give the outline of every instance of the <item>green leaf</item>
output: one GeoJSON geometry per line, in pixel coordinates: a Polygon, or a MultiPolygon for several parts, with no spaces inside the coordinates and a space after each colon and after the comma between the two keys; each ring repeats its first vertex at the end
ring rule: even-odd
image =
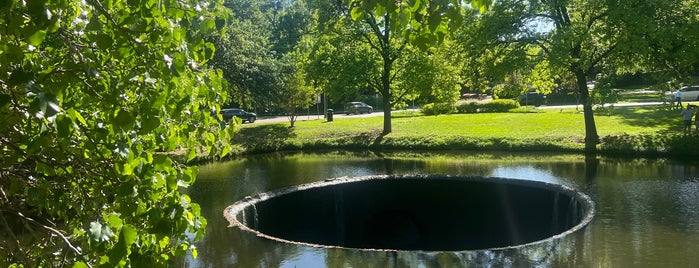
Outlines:
{"type": "Polygon", "coordinates": [[[147,116],[141,123],[141,128],[139,132],[145,134],[145,133],[149,133],[154,130],[158,127],[160,126],[161,122],[159,118],[151,116],[147,116]]]}
{"type": "Polygon", "coordinates": [[[159,241],[158,242],[158,243],[161,248],[166,248],[168,244],[169,246],[170,241],[169,237],[166,236],[164,237],[159,241]]]}
{"type": "Polygon", "coordinates": [[[113,120],[112,122],[114,126],[123,131],[127,131],[133,129],[133,127],[135,123],[135,117],[131,115],[132,114],[127,111],[123,110],[120,110],[117,115],[113,120]]]}
{"type": "Polygon", "coordinates": [[[124,241],[125,244],[127,248],[131,246],[137,239],[138,238],[138,234],[136,230],[133,226],[129,225],[124,225],[121,231],[124,241]]]}
{"type": "Polygon", "coordinates": [[[187,185],[189,185],[193,184],[196,178],[196,176],[198,172],[198,167],[194,166],[188,168],[183,171],[182,178],[183,182],[187,185]]]}
{"type": "Polygon", "coordinates": [[[28,38],[27,42],[32,45],[34,46],[38,46],[42,43],[46,36],[46,30],[38,30],[30,36],[28,38]]]}
{"type": "Polygon", "coordinates": [[[171,168],[173,163],[173,161],[166,155],[159,154],[161,155],[155,155],[153,162],[154,165],[157,170],[167,170],[171,168]]]}
{"type": "Polygon", "coordinates": [[[431,31],[435,31],[440,24],[442,20],[442,16],[440,14],[434,13],[429,16],[428,21],[429,27],[431,31]]]}
{"type": "Polygon", "coordinates": [[[196,259],[198,255],[198,252],[195,246],[194,245],[190,247],[191,253],[193,258],[196,259]]]}
{"type": "Polygon", "coordinates": [[[52,116],[61,111],[61,107],[58,104],[58,100],[55,95],[47,93],[42,92],[38,94],[40,109],[45,117],[49,117],[52,116]]]}
{"type": "Polygon", "coordinates": [[[73,121],[76,121],[80,123],[84,126],[87,126],[87,123],[83,116],[78,112],[72,108],[71,108],[67,110],[66,113],[73,121]]]}
{"type": "Polygon", "coordinates": [[[187,149],[187,161],[189,161],[193,160],[196,156],[196,149],[192,147],[191,147],[187,149]]]}
{"type": "Polygon", "coordinates": [[[94,37],[94,40],[97,45],[100,49],[109,49],[112,47],[113,41],[112,37],[106,34],[99,34],[94,37]]]}
{"type": "Polygon", "coordinates": [[[166,179],[168,190],[168,191],[172,191],[177,190],[178,185],[178,181],[177,177],[172,175],[168,175],[167,177],[166,175],[166,179]]]}
{"type": "Polygon", "coordinates": [[[64,116],[59,116],[55,122],[58,137],[65,140],[69,138],[71,133],[71,127],[74,123],[68,117],[64,116]]]}
{"type": "Polygon", "coordinates": [[[33,72],[28,71],[21,69],[16,69],[14,70],[13,70],[9,77],[8,82],[10,86],[22,85],[28,83],[36,78],[33,72]]]}
{"type": "Polygon", "coordinates": [[[177,76],[185,72],[186,60],[186,56],[182,53],[176,53],[172,56],[174,56],[173,63],[173,67],[174,71],[177,76]]]}
{"type": "Polygon", "coordinates": [[[364,13],[360,8],[356,7],[351,10],[351,16],[353,20],[358,20],[364,16],[364,13]]]}
{"type": "Polygon", "coordinates": [[[81,261],[74,263],[73,268],[88,268],[89,266],[85,263],[81,261]]]}
{"type": "Polygon", "coordinates": [[[11,96],[8,94],[0,94],[0,108],[4,108],[10,104],[11,100],[11,96]]]}
{"type": "Polygon", "coordinates": [[[208,35],[212,33],[216,30],[216,24],[214,20],[210,19],[207,19],[200,23],[200,32],[206,35],[208,35]]]}
{"type": "Polygon", "coordinates": [[[121,218],[120,218],[118,214],[113,213],[108,216],[107,217],[107,223],[117,229],[122,228],[123,224],[123,222],[121,218]]]}

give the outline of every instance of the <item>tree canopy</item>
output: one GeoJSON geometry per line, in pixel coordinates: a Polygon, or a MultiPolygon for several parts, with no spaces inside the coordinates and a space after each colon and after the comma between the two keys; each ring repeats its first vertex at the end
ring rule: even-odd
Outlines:
{"type": "Polygon", "coordinates": [[[696,26],[696,17],[687,7],[685,1],[648,1],[644,0],[632,1],[506,1],[496,1],[492,8],[480,21],[479,37],[491,46],[484,49],[488,51],[503,50],[517,50],[522,48],[537,47],[539,52],[527,58],[536,62],[546,62],[552,73],[558,73],[562,76],[569,75],[573,77],[584,110],[587,148],[593,151],[599,139],[595,124],[588,82],[599,80],[621,73],[652,72],[658,62],[663,62],[662,69],[669,70],[670,62],[680,63],[667,57],[677,57],[671,53],[664,53],[663,48],[683,50],[692,45],[685,41],[669,38],[667,33],[684,33],[696,26]]]}
{"type": "Polygon", "coordinates": [[[220,72],[207,67],[206,62],[213,57],[215,48],[203,38],[217,31],[226,18],[216,2],[182,1],[167,0],[139,2],[89,1],[3,1],[0,6],[0,129],[1,160],[0,182],[0,263],[5,265],[16,264],[31,267],[73,265],[77,267],[108,266],[165,267],[177,256],[190,252],[196,256],[196,250],[190,243],[203,235],[206,221],[199,213],[199,207],[178,190],[194,182],[198,167],[185,165],[164,152],[179,151],[185,161],[198,155],[221,156],[228,152],[232,128],[218,122],[217,113],[228,96],[221,90],[225,84],[220,72]]]}

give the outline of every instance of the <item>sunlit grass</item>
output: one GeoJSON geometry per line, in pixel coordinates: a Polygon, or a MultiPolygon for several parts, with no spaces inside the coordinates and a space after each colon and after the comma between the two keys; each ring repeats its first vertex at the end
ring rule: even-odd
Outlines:
{"type": "MultiPolygon", "coordinates": [[[[550,110],[538,109],[534,112],[526,111],[503,113],[458,114],[431,116],[423,116],[419,112],[399,113],[392,120],[392,132],[387,135],[381,135],[383,127],[383,117],[336,117],[332,123],[321,119],[317,120],[297,121],[295,128],[289,128],[289,123],[259,124],[247,124],[242,127],[242,138],[233,143],[247,144],[251,151],[290,150],[328,148],[359,148],[430,149],[486,149],[560,151],[578,151],[584,148],[585,126],[583,112],[575,109],[562,109],[550,110]],[[276,137],[275,141],[264,144],[265,137],[276,137]],[[264,128],[267,132],[255,132],[264,128]]],[[[616,150],[645,150],[668,151],[668,144],[652,148],[655,141],[669,142],[669,140],[647,137],[656,136],[681,137],[682,122],[678,110],[659,107],[620,107],[596,111],[595,120],[599,136],[612,142],[602,146],[616,150]],[[632,137],[644,137],[644,144],[634,144],[637,139],[632,137]]]]}

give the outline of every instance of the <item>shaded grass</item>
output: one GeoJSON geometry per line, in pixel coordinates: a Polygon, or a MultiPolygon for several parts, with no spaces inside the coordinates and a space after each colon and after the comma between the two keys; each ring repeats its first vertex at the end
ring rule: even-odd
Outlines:
{"type": "MultiPolygon", "coordinates": [[[[582,112],[573,109],[527,112],[468,114],[422,116],[418,113],[402,114],[392,119],[393,133],[382,135],[383,117],[358,118],[338,118],[331,122],[320,120],[298,121],[295,128],[289,128],[288,123],[248,124],[241,127],[239,134],[234,137],[233,143],[240,146],[242,152],[253,153],[286,150],[331,149],[362,149],[385,150],[393,149],[535,151],[584,152],[584,120],[582,112]]],[[[699,155],[699,137],[682,135],[682,121],[679,111],[658,107],[626,107],[612,109],[595,116],[597,129],[602,141],[597,147],[599,152],[614,154],[687,155],[699,155]]]]}

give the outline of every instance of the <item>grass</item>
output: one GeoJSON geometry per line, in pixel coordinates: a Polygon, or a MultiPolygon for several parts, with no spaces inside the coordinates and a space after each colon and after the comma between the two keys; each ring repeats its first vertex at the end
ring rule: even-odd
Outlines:
{"type": "MultiPolygon", "coordinates": [[[[242,126],[232,142],[244,153],[251,153],[287,150],[328,149],[371,149],[376,150],[393,149],[470,150],[531,151],[550,151],[583,152],[584,146],[585,125],[582,112],[574,109],[552,110],[537,109],[537,111],[501,113],[461,114],[425,116],[415,112],[394,114],[392,121],[393,132],[382,136],[383,117],[357,118],[336,118],[332,123],[322,120],[298,121],[295,128],[288,128],[289,123],[273,123],[247,124],[242,126]]],[[[699,155],[699,137],[682,135],[682,121],[679,110],[671,110],[666,107],[655,106],[651,107],[619,107],[599,112],[595,117],[598,133],[603,141],[598,147],[599,153],[645,155],[699,155]]]]}

